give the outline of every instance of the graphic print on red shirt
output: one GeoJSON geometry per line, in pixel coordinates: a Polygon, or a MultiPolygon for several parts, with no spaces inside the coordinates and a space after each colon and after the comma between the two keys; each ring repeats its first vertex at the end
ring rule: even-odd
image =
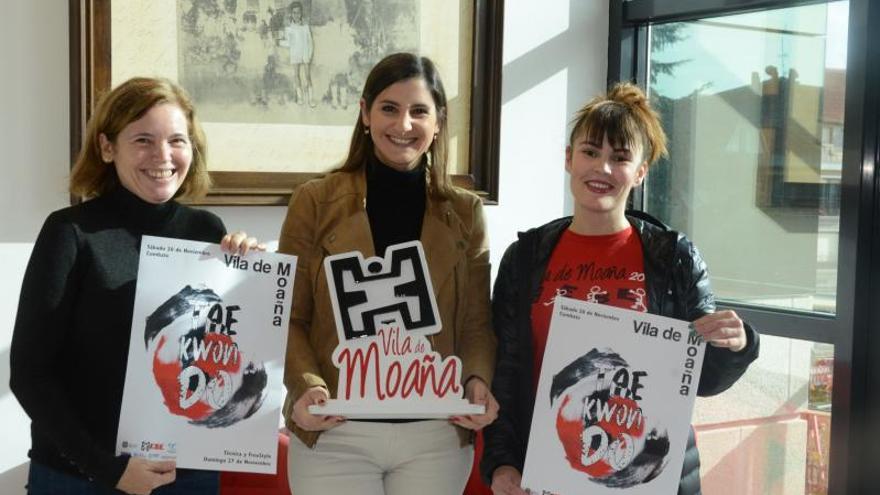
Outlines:
{"type": "Polygon", "coordinates": [[[630,227],[614,234],[593,236],[576,234],[568,229],[563,233],[550,258],[537,299],[532,302],[531,312],[534,367],[533,384],[537,385],[548,335],[550,321],[556,296],[563,296],[643,312],[647,311],[643,254],[641,242],[637,231],[630,227]]]}

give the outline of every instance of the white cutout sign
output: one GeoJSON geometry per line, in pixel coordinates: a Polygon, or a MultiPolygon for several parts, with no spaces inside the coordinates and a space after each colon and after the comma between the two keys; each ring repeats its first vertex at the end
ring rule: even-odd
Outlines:
{"type": "Polygon", "coordinates": [[[443,357],[432,349],[429,336],[438,333],[442,326],[421,242],[413,241],[388,247],[385,258],[376,257],[365,259],[359,251],[325,257],[324,264],[340,343],[331,357],[339,369],[338,396],[323,406],[309,406],[310,413],[339,415],[354,418],[441,418],[463,414],[482,414],[485,408],[462,399],[461,362],[457,356],[443,357]]]}

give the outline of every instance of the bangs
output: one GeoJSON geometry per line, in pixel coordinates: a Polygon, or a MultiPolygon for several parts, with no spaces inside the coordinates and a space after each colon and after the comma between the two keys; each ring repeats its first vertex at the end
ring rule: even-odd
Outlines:
{"type": "Polygon", "coordinates": [[[626,149],[633,150],[636,146],[649,155],[642,137],[644,133],[641,128],[638,121],[628,108],[615,102],[605,101],[590,108],[589,106],[581,111],[577,117],[572,137],[584,136],[588,142],[597,144],[601,146],[605,137],[609,143],[614,149],[626,149]]]}

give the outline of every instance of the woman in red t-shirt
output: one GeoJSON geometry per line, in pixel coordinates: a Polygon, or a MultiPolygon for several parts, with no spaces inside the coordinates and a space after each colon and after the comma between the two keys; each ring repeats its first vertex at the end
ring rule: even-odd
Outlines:
{"type": "MultiPolygon", "coordinates": [[[[666,138],[657,113],[651,108],[643,92],[633,84],[623,82],[590,102],[577,113],[566,154],[565,168],[569,175],[574,204],[574,216],[557,220],[520,234],[518,240],[508,248],[501,263],[493,295],[493,315],[499,353],[492,390],[501,407],[497,421],[485,431],[485,451],[481,463],[481,472],[496,494],[525,494],[520,484],[535,397],[554,299],[560,295],[689,321],[708,344],[697,394],[713,395],[728,389],[758,355],[758,333],[730,310],[716,312],[706,267],[696,248],[682,235],[644,213],[625,211],[630,190],[642,184],[651,164],[666,153],[666,138]]],[[[699,458],[691,431],[679,488],[679,495],[699,494],[699,458]]]]}

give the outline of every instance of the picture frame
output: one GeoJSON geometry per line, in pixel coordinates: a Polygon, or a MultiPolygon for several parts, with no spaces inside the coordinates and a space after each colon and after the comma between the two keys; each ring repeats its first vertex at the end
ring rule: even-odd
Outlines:
{"type": "MultiPolygon", "coordinates": [[[[469,97],[465,103],[468,108],[468,122],[457,137],[466,157],[451,174],[454,185],[474,191],[487,204],[496,204],[498,199],[498,172],[503,24],[504,0],[462,0],[472,7],[472,32],[463,34],[472,38],[471,49],[466,67],[455,68],[470,74],[469,97]]],[[[113,81],[114,58],[111,52],[111,0],[69,0],[70,70],[70,151],[72,164],[79,153],[87,122],[98,99],[118,81],[113,81]]],[[[319,170],[300,170],[294,156],[283,170],[252,170],[233,162],[231,170],[210,170],[213,186],[208,195],[196,203],[204,205],[287,205],[292,191],[299,185],[326,172],[330,167],[319,170]]],[[[266,148],[268,143],[259,143],[260,132],[249,133],[249,148],[257,149],[266,148]]],[[[343,157],[354,121],[350,118],[346,131],[345,145],[338,151],[343,157]]],[[[207,129],[211,123],[202,113],[201,121],[207,129]]],[[[208,128],[209,150],[213,147],[211,132],[208,128]]],[[[452,84],[443,77],[448,89],[452,84]]],[[[145,29],[149,28],[150,22],[144,22],[145,29]]],[[[116,6],[130,5],[117,2],[116,6]]],[[[201,104],[195,101],[201,112],[201,104]]]]}

